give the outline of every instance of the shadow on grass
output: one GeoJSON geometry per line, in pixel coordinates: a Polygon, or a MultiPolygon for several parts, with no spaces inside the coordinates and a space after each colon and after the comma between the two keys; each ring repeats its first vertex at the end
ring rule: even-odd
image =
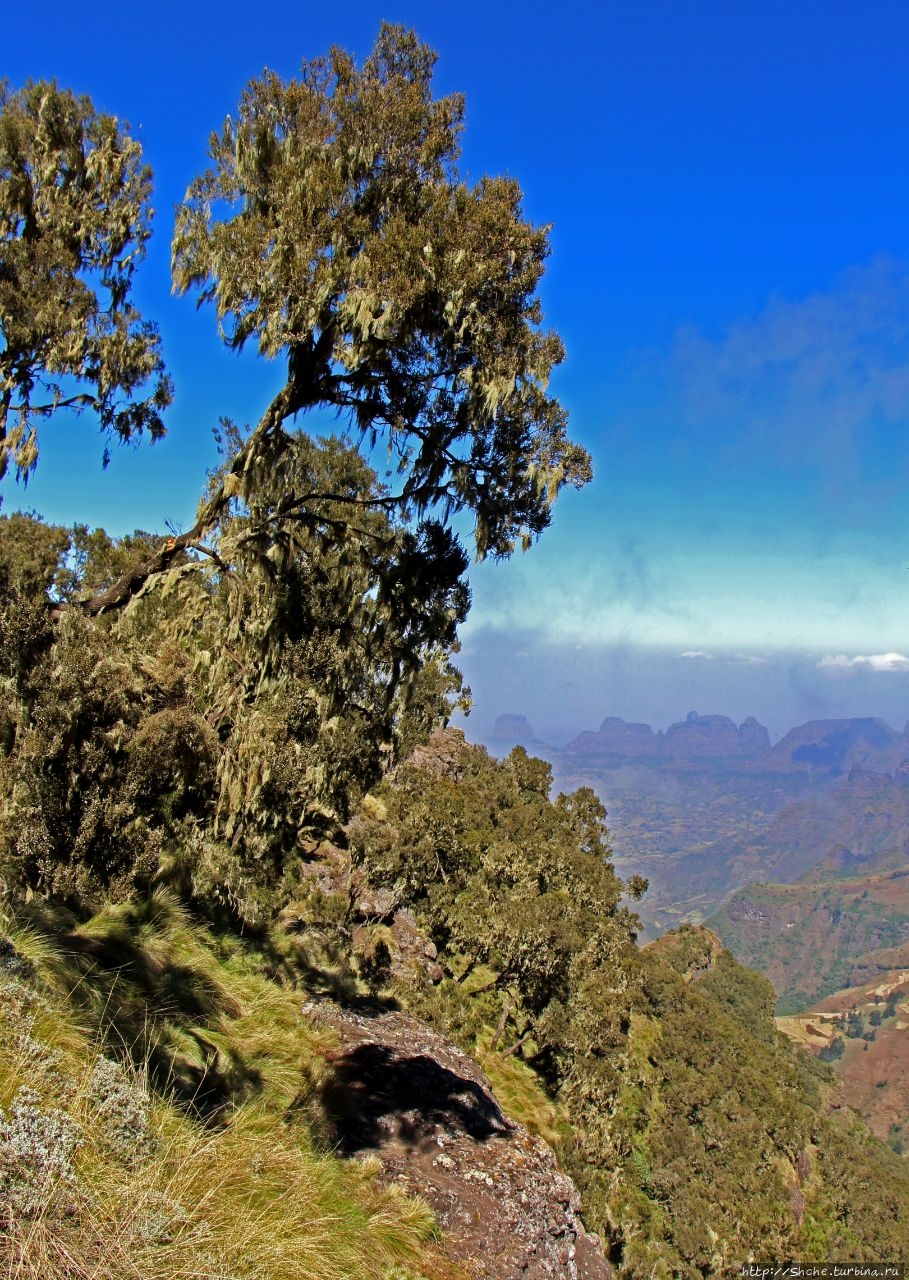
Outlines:
{"type": "Polygon", "coordinates": [[[234,997],[201,964],[198,949],[186,944],[187,916],[175,902],[160,895],[85,921],[58,904],[31,904],[20,913],[24,923],[50,943],[45,964],[57,981],[67,989],[71,1005],[86,1029],[112,1052],[148,1072],[150,1085],[208,1123],[215,1123],[227,1107],[242,1102],[262,1089],[261,1077],[218,1032],[222,1019],[236,1017],[242,1012],[234,997]]]}
{"type": "Polygon", "coordinates": [[[219,978],[219,965],[239,950],[254,969],[282,985],[312,996],[327,996],[343,1006],[376,1015],[398,1008],[397,1000],[376,993],[365,995],[350,962],[349,938],[329,936],[318,926],[284,938],[281,946],[269,934],[252,935],[221,928],[201,942],[198,928],[174,895],[158,892],[144,899],[108,909],[95,916],[80,915],[64,904],[44,901],[20,905],[16,918],[43,942],[41,966],[66,995],[80,1023],[109,1052],[147,1072],[150,1085],[208,1124],[219,1124],[227,1110],[263,1092],[261,1073],[243,1057],[242,1047],[231,1041],[226,1023],[244,1013],[234,996],[219,978]]]}
{"type": "Polygon", "coordinates": [[[366,1015],[387,1013],[400,1009],[400,1001],[382,988],[390,975],[386,971],[353,966],[351,931],[339,925],[314,922],[299,922],[284,935],[284,946],[279,950],[268,936],[256,940],[255,945],[267,974],[280,984],[299,988],[310,997],[327,998],[344,1007],[366,1015]]]}

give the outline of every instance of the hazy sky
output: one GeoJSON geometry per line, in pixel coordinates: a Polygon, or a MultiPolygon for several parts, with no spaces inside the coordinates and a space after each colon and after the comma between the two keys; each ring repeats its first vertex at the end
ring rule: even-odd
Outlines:
{"type": "Polygon", "coordinates": [[[173,205],[204,162],[207,136],[233,110],[244,82],[267,65],[285,74],[336,42],[365,55],[381,18],[410,24],[439,51],[438,91],[463,90],[467,98],[464,168],[471,177],[506,171],[521,180],[530,217],[555,224],[543,307],[569,349],[555,387],[571,412],[572,431],[595,456],[596,482],[560,500],[552,527],[530,555],[473,571],[474,610],[465,632],[463,666],[476,694],[478,731],[500,712],[527,712],[541,733],[566,734],[615,713],[665,724],[690,709],[759,715],[778,731],[811,714],[881,714],[900,726],[909,713],[909,243],[909,75],[909,8],[904,4],[716,2],[529,3],[160,4],[154,9],[88,2],[6,7],[0,70],[13,84],[51,75],[133,123],[156,173],[157,237],[138,282],[141,306],[160,325],[177,392],[165,443],[117,452],[107,473],[100,471],[101,445],[88,423],[46,430],[39,469],[27,492],[6,480],[3,508],[34,507],[49,519],[102,524],[113,532],[189,524],[213,449],[210,430],[221,414],[255,420],[281,372],[220,350],[211,313],[170,295],[167,264],[173,205]]]}

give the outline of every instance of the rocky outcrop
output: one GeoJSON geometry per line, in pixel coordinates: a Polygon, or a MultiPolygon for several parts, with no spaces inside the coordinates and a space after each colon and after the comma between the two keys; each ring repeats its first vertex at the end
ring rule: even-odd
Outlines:
{"type": "Polygon", "coordinates": [[[616,762],[652,762],[663,764],[709,761],[735,762],[762,757],[771,751],[769,732],[752,716],[739,727],[728,717],[720,715],[703,715],[691,710],[685,720],[672,724],[665,732],[655,732],[648,724],[623,721],[620,717],[605,717],[597,733],[585,732],[577,736],[566,749],[568,754],[593,759],[610,759],[616,762]]]}
{"type": "Polygon", "coordinates": [[[456,780],[460,777],[462,766],[461,760],[465,742],[464,732],[458,729],[446,728],[434,731],[426,743],[419,745],[403,763],[404,766],[411,766],[423,769],[440,776],[456,780]]]}
{"type": "Polygon", "coordinates": [[[513,745],[518,744],[524,745],[537,741],[533,729],[525,715],[515,714],[502,714],[497,717],[491,735],[493,740],[513,745]]]}
{"type": "Polygon", "coordinates": [[[665,739],[666,753],[675,759],[688,759],[694,757],[734,756],[739,754],[740,746],[737,729],[733,721],[726,716],[718,715],[701,715],[693,711],[688,713],[685,721],[673,724],[667,729],[665,739]]]}
{"type": "Polygon", "coordinates": [[[748,716],[738,730],[740,748],[742,753],[749,756],[762,756],[771,750],[771,743],[769,731],[752,716],[748,716]]]}
{"type": "Polygon", "coordinates": [[[658,754],[661,735],[657,735],[648,724],[625,721],[618,717],[606,717],[601,723],[598,734],[598,749],[602,752],[634,758],[654,758],[658,754]]]}
{"type": "Polygon", "coordinates": [[[339,1046],[328,1055],[333,1070],[322,1090],[322,1103],[336,1150],[351,1157],[377,1154],[387,1177],[433,1205],[445,1234],[445,1250],[477,1280],[605,1280],[612,1275],[598,1238],[586,1232],[579,1216],[579,1194],[571,1181],[558,1170],[553,1153],[543,1141],[504,1116],[480,1067],[453,1044],[414,1017],[402,1012],[353,1011],[326,1000],[306,1004],[304,1015],[318,1026],[333,1030],[339,1046]]]}

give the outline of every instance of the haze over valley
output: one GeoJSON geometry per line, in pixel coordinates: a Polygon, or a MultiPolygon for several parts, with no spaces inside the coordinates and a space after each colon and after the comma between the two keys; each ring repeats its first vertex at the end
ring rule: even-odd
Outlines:
{"type": "Polygon", "coordinates": [[[663,730],[610,715],[558,748],[539,740],[525,715],[499,715],[485,744],[497,755],[519,745],[551,762],[556,789],[591,786],[607,806],[616,866],[623,876],[645,875],[650,889],[636,906],[645,938],[658,937],[668,929],[705,922],[742,962],[760,971],[774,984],[780,1028],[842,1073],[848,1097],[880,1135],[902,1150],[909,1097],[909,726],[898,732],[879,717],[820,719],[797,725],[773,743],[768,729],[752,716],[738,724],[727,716],[691,713],[663,730]]]}

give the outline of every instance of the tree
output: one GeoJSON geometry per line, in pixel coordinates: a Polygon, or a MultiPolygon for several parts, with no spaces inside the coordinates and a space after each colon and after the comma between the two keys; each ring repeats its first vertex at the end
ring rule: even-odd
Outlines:
{"type": "Polygon", "coordinates": [[[431,80],[435,57],[411,31],[385,24],[361,68],[342,50],[303,64],[299,78],[286,83],[270,71],[248,85],[236,113],[210,141],[211,167],[193,182],[177,217],[173,250],[174,287],[215,305],[221,335],[234,350],[256,341],[261,355],[286,362],[287,380],[200,508],[195,526],[87,606],[91,613],[117,608],[183,549],[199,543],[237,498],[250,507],[261,492],[271,493],[270,524],[311,521],[317,494],[288,488],[277,495],[272,481],[290,438],[285,426],[294,418],[326,407],[346,416],[361,444],[372,450],[384,442],[393,489],[361,501],[416,517],[472,512],[476,554],[504,557],[519,543],[526,548],[548,525],[556,495],[565,484],[584,485],[591,475],[587,452],[567,438],[567,413],[546,389],[551,370],[564,358],[559,337],[542,329],[537,287],[548,251],[548,228],[533,227],[521,214],[521,190],[512,179],[485,178],[470,188],[456,171],[464,106],[460,97],[432,98],[431,80]]]}
{"type": "Polygon", "coordinates": [[[38,423],[61,409],[94,412],[107,439],[132,440],[146,431],[154,440],[164,434],[162,414],[171,399],[171,385],[165,373],[155,326],[143,320],[129,298],[132,278],[150,234],[151,171],[141,163],[141,149],[112,116],[97,113],[89,100],[46,82],[30,83],[16,93],[0,83],[0,475],[13,460],[19,477],[27,481],[39,458],[38,423]]]}
{"type": "Polygon", "coordinates": [[[411,530],[382,508],[369,510],[369,496],[380,496],[375,476],[358,453],[334,440],[316,442],[297,432],[288,441],[270,487],[278,495],[289,490],[336,496],[313,498],[307,522],[278,522],[266,497],[257,494],[241,512],[220,521],[207,566],[188,571],[180,585],[181,605],[174,617],[175,629],[199,666],[204,701],[224,743],[219,769],[219,823],[231,840],[272,859],[292,850],[300,832],[321,818],[346,819],[349,808],[398,755],[399,743],[447,718],[461,678],[447,663],[469,605],[465,555],[450,531],[427,519],[411,530]],[[350,520],[350,504],[362,503],[355,523],[350,520]],[[423,672],[434,667],[434,679],[427,682],[423,672]]]}
{"type": "MultiPolygon", "coordinates": [[[[166,538],[117,542],[75,529],[60,563],[83,584],[82,612],[91,618],[138,604],[101,626],[128,674],[121,733],[112,731],[107,703],[95,714],[94,668],[73,657],[74,685],[84,680],[87,725],[121,754],[99,773],[99,794],[139,775],[125,755],[141,728],[143,760],[167,756],[161,742],[173,731],[178,756],[199,736],[172,717],[201,715],[217,736],[210,810],[192,816],[225,854],[209,878],[255,864],[265,877],[279,878],[306,833],[346,817],[361,791],[448,714],[462,686],[450,659],[468,604],[465,553],[451,519],[473,512],[476,554],[501,557],[539,536],[562,485],[587,481],[590,459],[566,434],[566,411],[547,393],[547,378],[564,353],[556,335],[544,331],[536,290],[548,251],[548,233],[525,220],[516,183],[493,178],[469,187],[456,172],[463,102],[431,95],[434,55],[402,28],[384,26],[362,67],[337,48],[286,84],[270,72],[248,86],[235,117],[211,141],[211,167],[192,184],[178,213],[173,250],[174,285],[214,303],[223,335],[234,349],[250,342],[287,368],[284,385],[255,426],[242,431],[223,419],[224,462],[210,477],[192,530],[166,538]],[[172,699],[148,685],[149,669],[187,668],[186,693],[172,699]],[[340,440],[314,442],[319,409],[345,417],[340,440]],[[381,443],[388,450],[385,476],[375,474],[381,443]],[[154,581],[168,588],[136,601],[154,581]]],[[[32,262],[31,202],[43,192],[47,227],[31,274],[47,292],[64,276],[86,322],[75,346],[85,361],[58,369],[56,347],[35,341],[13,370],[25,433],[37,416],[67,406],[104,410],[116,381],[88,340],[111,325],[139,323],[126,300],[132,270],[147,237],[148,176],[135,145],[113,122],[53,86],[31,87],[4,100],[13,179],[3,188],[12,264],[32,262]],[[94,180],[100,174],[121,234],[106,230],[94,180]],[[33,388],[55,379],[55,392],[40,406],[33,388]]],[[[7,612],[25,642],[4,646],[16,755],[36,781],[27,799],[35,812],[67,807],[74,776],[67,753],[74,734],[62,731],[56,789],[45,805],[39,762],[52,750],[39,734],[45,685],[28,673],[66,641],[91,657],[94,632],[67,618],[72,592],[57,585],[33,598],[10,588],[7,612]]],[[[10,314],[28,318],[27,271],[4,268],[10,314]]],[[[120,838],[96,839],[94,825],[54,845],[83,841],[86,865],[120,838]]],[[[183,796],[184,782],[168,775],[153,794],[183,796]]],[[[33,887],[54,880],[26,850],[33,887]]],[[[146,352],[161,378],[156,335],[145,326],[146,352]]],[[[528,787],[542,794],[548,784],[528,763],[528,787]]],[[[54,319],[70,304],[61,293],[54,319]]]]}

